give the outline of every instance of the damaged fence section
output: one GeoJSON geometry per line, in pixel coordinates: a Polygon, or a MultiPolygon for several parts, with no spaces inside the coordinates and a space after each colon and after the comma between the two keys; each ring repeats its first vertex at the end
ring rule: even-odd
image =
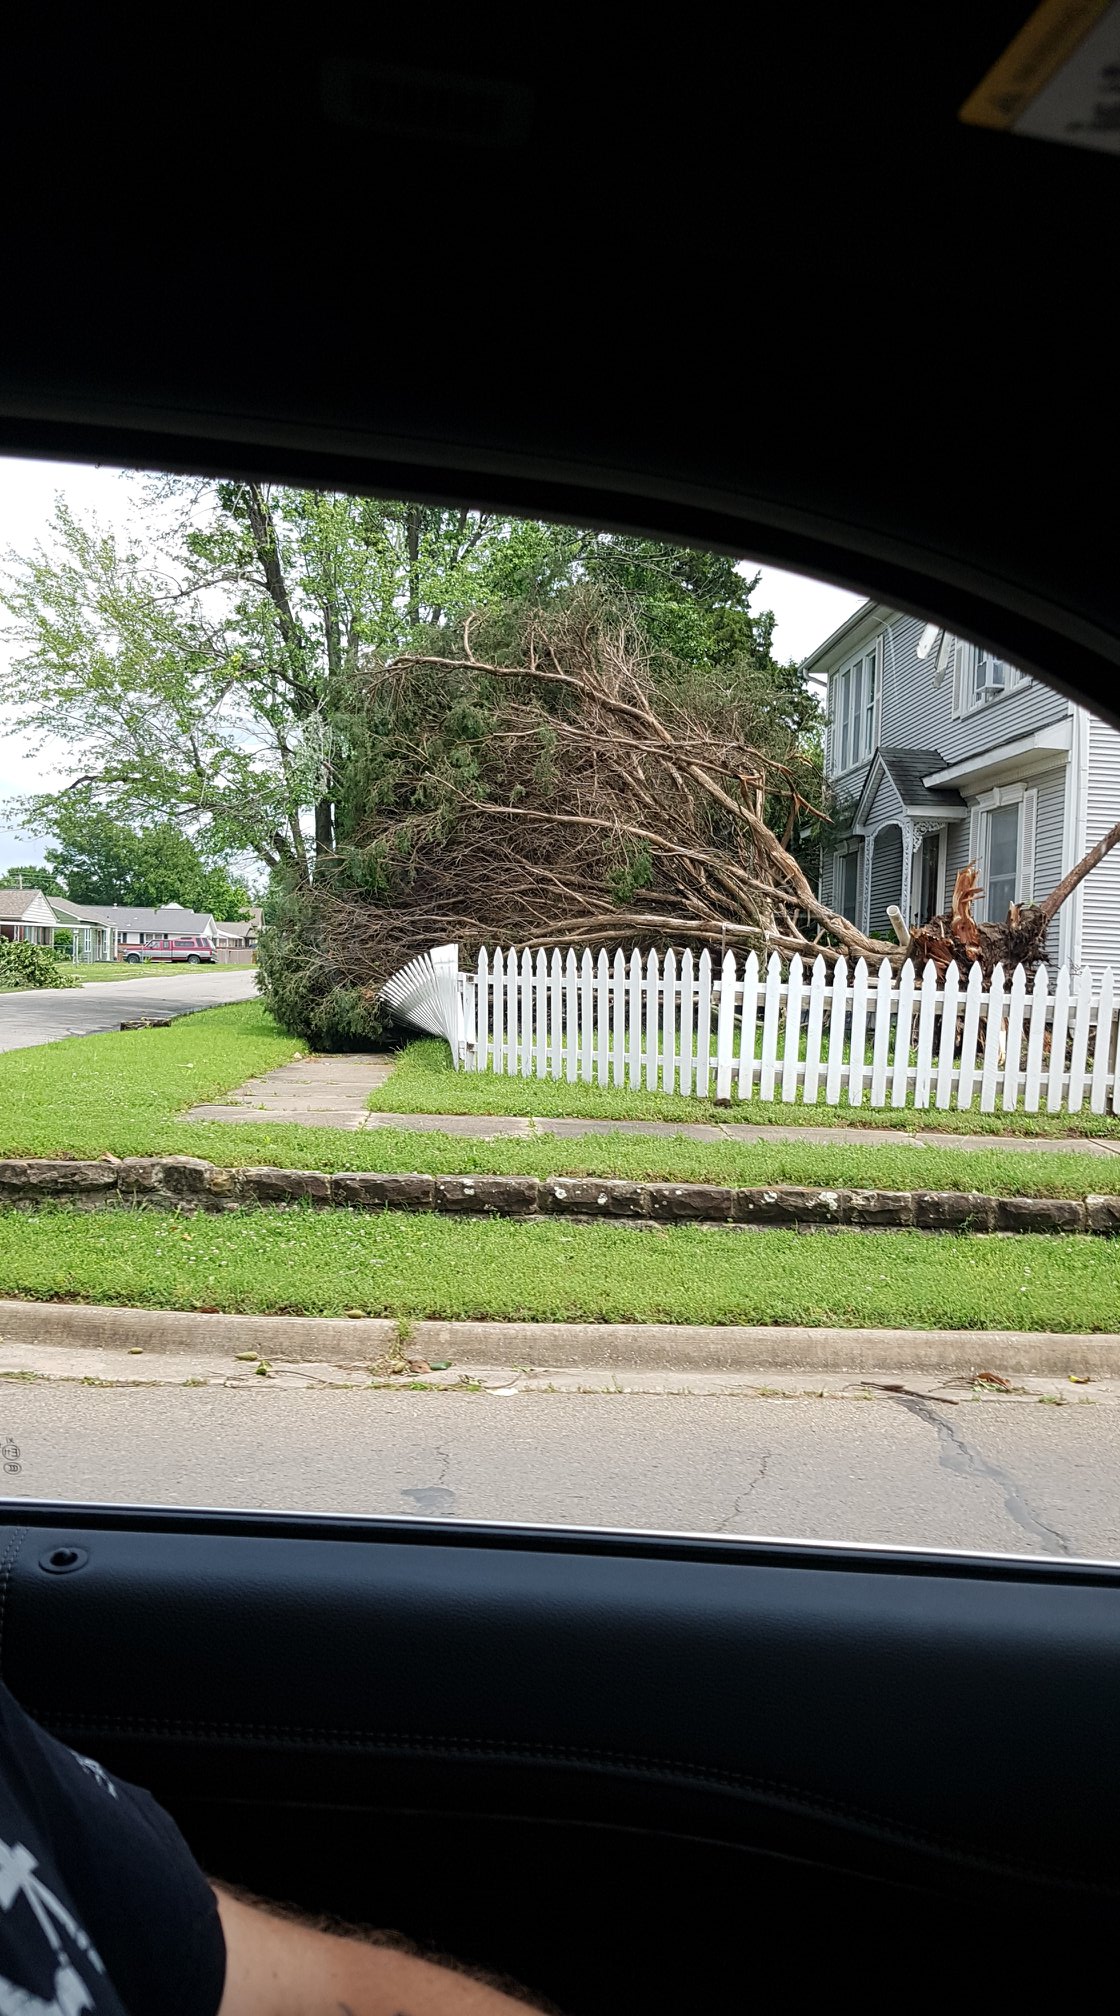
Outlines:
{"type": "Polygon", "coordinates": [[[457,1068],[736,1101],[1000,1111],[1118,1112],[1117,1027],[1120,1002],[1112,971],[995,969],[987,986],[977,966],[964,982],[952,966],[942,982],[931,963],[919,975],[908,960],[896,971],[886,958],[875,973],[864,962],[760,958],[666,953],[482,950],[473,971],[459,971],[456,947],[446,945],[390,980],[383,995],[403,1022],[447,1038],[457,1068]]]}

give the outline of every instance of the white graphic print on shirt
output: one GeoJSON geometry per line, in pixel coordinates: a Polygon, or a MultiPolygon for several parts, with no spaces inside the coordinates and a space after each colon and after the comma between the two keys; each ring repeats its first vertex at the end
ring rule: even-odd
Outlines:
{"type": "Polygon", "coordinates": [[[19,1898],[25,1899],[58,1960],[54,1980],[54,1997],[49,2002],[0,1976],[0,2016],[82,2016],[96,2008],[93,1996],[64,1951],[62,1933],[99,1975],[104,1975],[104,1964],[86,1933],[46,1884],[35,1873],[38,1861],[26,1847],[18,1843],[11,1846],[0,1839],[0,1908],[9,1913],[19,1898]]]}

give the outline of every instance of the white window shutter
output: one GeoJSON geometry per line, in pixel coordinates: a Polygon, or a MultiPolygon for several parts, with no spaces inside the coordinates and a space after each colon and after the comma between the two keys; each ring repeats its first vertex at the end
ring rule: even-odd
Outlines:
{"type": "Polygon", "coordinates": [[[1019,902],[1028,906],[1033,900],[1035,843],[1038,793],[1036,787],[1025,790],[1021,803],[1019,830],[1019,902]]]}

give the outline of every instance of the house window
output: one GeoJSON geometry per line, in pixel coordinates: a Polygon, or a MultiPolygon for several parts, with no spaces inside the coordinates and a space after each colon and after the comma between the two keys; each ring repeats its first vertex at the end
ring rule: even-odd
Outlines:
{"type": "Polygon", "coordinates": [[[1016,803],[992,810],[988,815],[987,854],[987,913],[989,921],[1003,921],[1009,907],[1016,899],[1019,863],[1020,810],[1016,803]]]}
{"type": "Polygon", "coordinates": [[[922,840],[920,858],[920,886],[916,922],[925,923],[939,913],[940,906],[941,880],[941,853],[944,835],[940,832],[926,833],[922,840]]]}
{"type": "Polygon", "coordinates": [[[971,712],[1006,694],[1020,683],[1023,676],[1016,667],[981,646],[960,644],[957,650],[955,681],[955,712],[959,714],[971,712]]]}
{"type": "Polygon", "coordinates": [[[871,757],[876,738],[877,646],[873,646],[832,675],[833,745],[837,771],[842,772],[871,757]]]}
{"type": "Polygon", "coordinates": [[[859,901],[861,850],[853,847],[849,852],[836,856],[836,907],[839,913],[851,922],[857,922],[857,910],[859,901]]]}

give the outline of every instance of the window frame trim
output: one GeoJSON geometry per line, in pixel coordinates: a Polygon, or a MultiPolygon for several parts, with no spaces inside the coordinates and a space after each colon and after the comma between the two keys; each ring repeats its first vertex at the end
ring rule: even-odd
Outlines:
{"type": "Polygon", "coordinates": [[[982,713],[1006,699],[1026,682],[1026,677],[1018,666],[1005,659],[996,659],[996,655],[980,646],[957,639],[955,645],[953,675],[952,719],[965,719],[982,713]],[[1006,677],[1002,688],[994,693],[976,695],[975,678],[980,656],[988,657],[1004,665],[1006,677]]]}
{"type": "Polygon", "coordinates": [[[1025,892],[1012,899],[1025,907],[1033,901],[1037,844],[1038,792],[1037,785],[1014,783],[992,788],[975,799],[972,809],[977,821],[975,853],[981,882],[984,889],[982,922],[1003,922],[991,917],[988,889],[988,867],[990,855],[990,816],[992,812],[1017,806],[1018,818],[1016,833],[1016,882],[1025,892]]]}
{"type": "MultiPolygon", "coordinates": [[[[872,761],[881,738],[883,651],[883,634],[879,633],[845,658],[829,674],[828,698],[829,726],[829,758],[828,773],[830,780],[845,778],[872,761]],[[850,758],[842,767],[839,763],[841,720],[839,709],[839,689],[842,678],[858,664],[862,665],[869,656],[874,660],[875,691],[870,745],[854,759],[850,758]]],[[[857,718],[861,731],[866,711],[862,693],[857,718]]]]}

